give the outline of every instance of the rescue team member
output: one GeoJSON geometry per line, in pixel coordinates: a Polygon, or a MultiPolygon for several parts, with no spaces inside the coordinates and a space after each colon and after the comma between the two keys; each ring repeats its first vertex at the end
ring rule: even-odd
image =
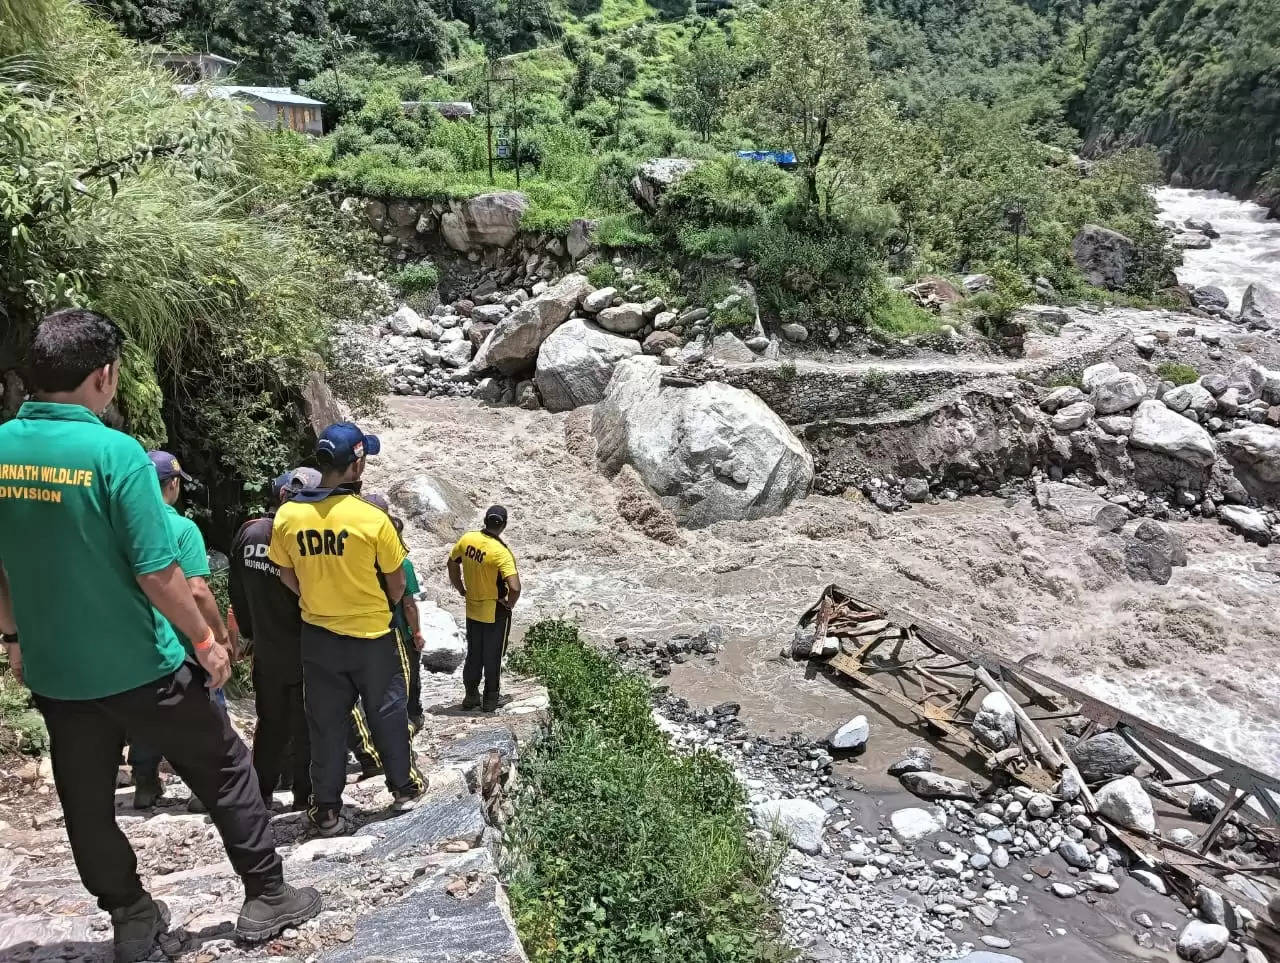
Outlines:
{"type": "Polygon", "coordinates": [[[298,597],[281,582],[278,566],[267,558],[275,512],[301,489],[317,487],[321,475],[314,469],[301,467],[277,477],[271,484],[272,509],[266,516],[246,522],[234,536],[230,556],[230,597],[240,633],[253,643],[252,673],[257,720],[253,744],[253,763],[263,801],[270,809],[290,745],[294,812],[307,809],[310,797],[310,744],[303,699],[301,651],[302,624],[298,597]]]}
{"type": "Polygon", "coordinates": [[[247,750],[205,688],[222,686],[230,675],[230,660],[195,602],[177,559],[153,465],[135,439],[104,426],[97,415],[108,407],[117,391],[123,334],[111,320],[87,310],[67,309],[48,316],[34,333],[27,380],[34,395],[0,431],[0,626],[13,672],[31,688],[50,735],[52,767],[71,847],[82,882],[112,916],[117,963],[146,960],[167,924],[167,909],[143,890],[134,853],[115,820],[115,774],[127,733],[160,751],[208,808],[246,891],[236,930],[241,939],[260,942],[319,913],[321,901],[317,891],[286,886],[247,750]],[[187,659],[172,625],[194,640],[194,661],[187,659]],[[74,604],[68,604],[66,585],[76,585],[74,604]]]}
{"type": "Polygon", "coordinates": [[[483,530],[466,533],[458,540],[449,555],[448,572],[452,585],[466,600],[467,653],[463,669],[465,692],[462,708],[495,711],[499,705],[501,664],[509,637],[511,613],[522,591],[514,557],[500,537],[507,524],[507,511],[501,506],[493,506],[486,511],[483,530]],[[483,702],[480,693],[482,674],[484,683],[483,702]]]}
{"type": "MultiPolygon", "coordinates": [[[[392,626],[402,646],[403,664],[408,686],[407,711],[411,729],[414,734],[421,730],[425,722],[425,716],[421,701],[421,655],[425,642],[421,632],[416,596],[421,590],[412,561],[407,555],[402,566],[405,578],[406,588],[400,602],[392,608],[392,626]]],[[[364,497],[390,514],[390,506],[381,494],[369,494],[364,497]]],[[[391,514],[391,521],[403,543],[404,522],[402,518],[391,514]]]]}
{"type": "Polygon", "coordinates": [[[395,811],[410,809],[426,787],[412,764],[399,645],[389,627],[392,608],[406,589],[402,566],[406,552],[387,514],[358,495],[367,456],[379,453],[380,441],[345,421],[327,427],[316,442],[316,457],[322,473],[320,487],[304,490],[277,510],[268,557],[279,566],[283,583],[300,594],[302,615],[302,662],[312,757],[313,823],[320,835],[334,835],[342,831],[341,800],[346,768],[346,738],[350,715],[358,695],[364,706],[374,744],[382,760],[395,811]]]}
{"type": "MultiPolygon", "coordinates": [[[[181,495],[183,481],[192,481],[173,454],[162,451],[151,451],[147,454],[155,468],[165,506],[165,520],[176,545],[178,561],[196,603],[220,645],[227,649],[232,662],[235,658],[217,603],[206,581],[210,571],[204,539],[195,522],[179,513],[175,507],[181,495]]],[[[136,809],[152,808],[163,795],[163,786],[159,777],[160,754],[144,744],[132,742],[129,755],[135,786],[133,805],[136,809]]],[[[197,797],[192,795],[188,807],[191,812],[203,812],[204,808],[197,797]]],[[[175,628],[179,640],[190,653],[193,642],[175,628]]],[[[225,709],[225,697],[221,688],[212,692],[216,702],[225,709]]]]}

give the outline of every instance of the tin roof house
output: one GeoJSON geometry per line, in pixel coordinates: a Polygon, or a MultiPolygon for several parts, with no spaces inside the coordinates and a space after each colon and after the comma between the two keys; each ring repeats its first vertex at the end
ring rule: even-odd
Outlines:
{"type": "Polygon", "coordinates": [[[185,96],[203,95],[224,99],[233,99],[245,102],[251,107],[255,116],[264,126],[292,130],[311,135],[318,136],[324,134],[322,112],[325,103],[296,93],[287,87],[272,87],[229,85],[180,85],[178,89],[185,96]]]}

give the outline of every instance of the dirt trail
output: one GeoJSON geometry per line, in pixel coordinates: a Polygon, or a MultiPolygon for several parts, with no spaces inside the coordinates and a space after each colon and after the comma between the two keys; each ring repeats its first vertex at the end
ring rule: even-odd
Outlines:
{"type": "MultiPolygon", "coordinates": [[[[619,636],[662,638],[718,622],[732,640],[713,671],[676,673],[695,700],[699,689],[732,690],[757,727],[817,729],[852,708],[847,697],[822,680],[805,680],[802,667],[767,662],[789,639],[795,619],[827,582],[838,581],[870,597],[892,600],[961,632],[980,636],[1005,656],[1035,656],[1038,667],[1271,772],[1280,772],[1280,714],[1276,706],[1280,549],[1251,547],[1214,523],[1176,525],[1187,539],[1190,561],[1166,587],[1137,583],[1108,571],[1088,553],[1095,536],[1079,529],[1061,533],[1044,526],[1027,500],[966,499],[887,516],[859,500],[815,496],[795,505],[782,517],[681,533],[678,545],[649,538],[626,520],[638,516],[636,492],[602,478],[584,459],[590,440],[586,410],[564,415],[480,406],[471,401],[391,398],[382,458],[371,460],[367,484],[374,491],[426,471],[459,486],[473,501],[476,525],[484,505],[500,501],[512,511],[508,539],[520,561],[529,605],[517,620],[517,631],[538,617],[566,614],[583,620],[593,638],[607,641],[619,636]]],[[[445,539],[413,526],[406,534],[425,584],[454,613],[461,612],[444,576],[445,539]]]]}

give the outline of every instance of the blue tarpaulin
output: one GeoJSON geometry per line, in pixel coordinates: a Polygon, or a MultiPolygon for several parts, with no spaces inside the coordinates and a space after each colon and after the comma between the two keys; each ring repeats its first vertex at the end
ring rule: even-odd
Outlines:
{"type": "Polygon", "coordinates": [[[741,150],[736,152],[737,156],[742,159],[760,162],[768,162],[783,166],[793,166],[797,163],[794,151],[766,150],[741,150]]]}

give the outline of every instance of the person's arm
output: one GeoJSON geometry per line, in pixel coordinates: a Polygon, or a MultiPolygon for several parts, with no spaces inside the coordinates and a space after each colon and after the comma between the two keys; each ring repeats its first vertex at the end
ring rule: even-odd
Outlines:
{"type": "MultiPolygon", "coordinates": [[[[2,562],[0,562],[0,634],[16,637],[18,630],[12,604],[12,598],[6,572],[2,562]]],[[[5,648],[10,670],[19,684],[23,684],[22,662],[20,646],[16,643],[6,643],[5,648]]]]}
{"type": "Polygon", "coordinates": [[[419,613],[416,599],[412,593],[406,592],[402,600],[406,622],[410,630],[415,649],[421,652],[425,645],[425,641],[421,633],[419,613]]]}
{"type": "Polygon", "coordinates": [[[229,654],[233,656],[229,635],[218,605],[217,601],[204,577],[188,577],[188,583],[195,601],[206,621],[214,633],[215,640],[227,650],[229,654]]]}
{"type": "Polygon", "coordinates": [[[505,582],[508,590],[506,598],[502,600],[505,605],[509,610],[514,608],[521,594],[521,583],[518,574],[514,573],[505,577],[505,582]]]}
{"type": "Polygon", "coordinates": [[[393,608],[405,597],[406,579],[402,568],[397,568],[392,572],[385,574],[386,591],[389,602],[393,608]]]}
{"type": "MultiPolygon", "coordinates": [[[[230,606],[228,614],[228,632],[232,632],[232,611],[234,614],[235,634],[251,641],[253,637],[252,615],[245,591],[244,542],[239,534],[232,545],[228,583],[230,606]]],[[[238,650],[237,639],[233,639],[233,644],[238,650]]]]}
{"type": "Polygon", "coordinates": [[[176,544],[168,529],[156,471],[139,446],[137,451],[140,464],[114,484],[110,493],[110,511],[112,524],[131,564],[137,583],[152,605],[192,642],[197,659],[209,674],[211,687],[220,688],[230,676],[230,664],[225,650],[214,641],[212,630],[197,606],[177,558],[176,544]]]}
{"type": "Polygon", "coordinates": [[[280,579],[285,586],[296,595],[301,596],[300,583],[293,568],[280,565],[279,574],[280,579]]]}
{"type": "Polygon", "coordinates": [[[193,597],[186,578],[175,561],[161,570],[136,575],[137,583],[155,608],[192,642],[197,659],[210,675],[210,688],[221,688],[230,676],[230,662],[226,649],[215,641],[213,630],[193,597]]]}
{"type": "Polygon", "coordinates": [[[451,584],[461,597],[466,598],[466,590],[463,581],[461,560],[457,558],[450,558],[448,565],[448,572],[451,584]]]}

